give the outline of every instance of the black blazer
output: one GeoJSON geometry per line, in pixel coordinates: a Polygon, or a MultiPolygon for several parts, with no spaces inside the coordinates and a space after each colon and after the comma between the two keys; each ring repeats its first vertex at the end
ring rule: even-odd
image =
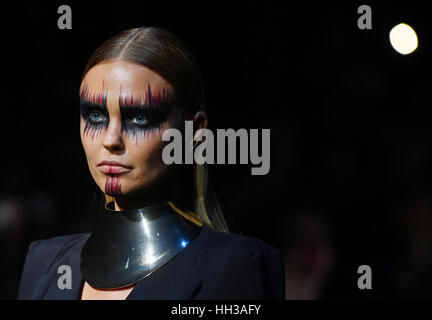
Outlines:
{"type": "MultiPolygon", "coordinates": [[[[234,234],[227,234],[215,231],[204,224],[198,236],[192,240],[188,246],[181,251],[169,262],[142,280],[138,282],[126,300],[146,299],[175,300],[188,300],[192,299],[209,300],[238,299],[273,299],[284,300],[285,284],[283,263],[280,251],[271,245],[259,239],[249,236],[234,234]]],[[[80,269],[80,256],[83,246],[90,235],[88,232],[74,235],[61,236],[45,240],[33,241],[30,245],[26,258],[19,288],[18,299],[79,299],[84,281],[80,269]],[[71,267],[72,281],[71,289],[60,289],[57,282],[64,272],[58,270],[63,264],[71,267]]]]}

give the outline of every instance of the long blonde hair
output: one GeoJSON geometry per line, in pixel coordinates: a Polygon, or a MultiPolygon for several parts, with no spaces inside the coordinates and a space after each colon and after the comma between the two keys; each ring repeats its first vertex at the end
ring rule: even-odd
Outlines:
{"type": "MultiPolygon", "coordinates": [[[[170,83],[174,88],[178,105],[187,113],[192,115],[198,111],[205,111],[205,97],[203,84],[198,64],[191,50],[176,36],[165,29],[154,27],[140,27],[123,31],[106,41],[96,49],[87,62],[81,80],[82,81],[89,70],[97,64],[111,60],[119,59],[140,64],[156,72],[170,83]]],[[[194,202],[195,212],[191,214],[195,215],[204,223],[215,230],[227,233],[231,233],[231,228],[228,226],[209,178],[209,174],[207,164],[201,165],[194,163],[194,175],[195,197],[194,202]]],[[[106,203],[115,199],[106,195],[106,203]]]]}

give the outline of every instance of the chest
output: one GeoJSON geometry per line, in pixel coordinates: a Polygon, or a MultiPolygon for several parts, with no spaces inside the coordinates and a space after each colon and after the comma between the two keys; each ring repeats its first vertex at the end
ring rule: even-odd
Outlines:
{"type": "Polygon", "coordinates": [[[134,288],[135,284],[124,288],[116,289],[110,289],[104,290],[95,288],[90,285],[85,281],[81,293],[81,300],[125,300],[134,288]]]}

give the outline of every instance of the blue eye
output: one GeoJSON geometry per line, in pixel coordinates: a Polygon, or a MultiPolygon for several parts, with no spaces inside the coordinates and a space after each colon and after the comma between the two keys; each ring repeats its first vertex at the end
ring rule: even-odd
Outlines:
{"type": "Polygon", "coordinates": [[[92,111],[88,117],[91,122],[96,123],[100,123],[106,120],[103,114],[98,111],[92,111]]]}
{"type": "Polygon", "coordinates": [[[142,114],[138,114],[132,118],[131,121],[133,123],[139,126],[144,126],[148,124],[149,122],[146,117],[142,114]]]}

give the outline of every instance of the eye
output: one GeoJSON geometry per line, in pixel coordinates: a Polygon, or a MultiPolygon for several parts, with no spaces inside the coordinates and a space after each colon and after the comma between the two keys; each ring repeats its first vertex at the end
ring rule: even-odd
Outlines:
{"type": "Polygon", "coordinates": [[[145,114],[137,113],[131,120],[131,122],[139,126],[145,126],[149,124],[149,121],[147,119],[144,115],[145,114]]]}
{"type": "Polygon", "coordinates": [[[105,121],[105,116],[100,112],[96,110],[93,110],[89,115],[89,120],[94,123],[100,123],[104,121],[105,121]]]}

